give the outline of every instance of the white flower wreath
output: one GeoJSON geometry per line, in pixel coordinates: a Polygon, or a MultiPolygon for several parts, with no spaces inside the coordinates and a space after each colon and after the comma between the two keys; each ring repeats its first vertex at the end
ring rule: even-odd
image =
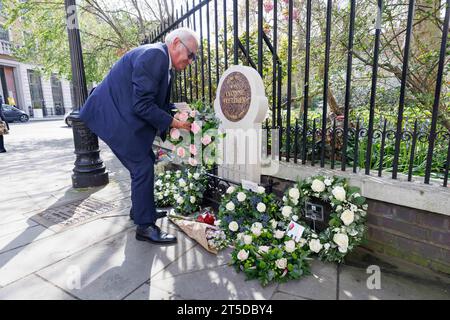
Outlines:
{"type": "Polygon", "coordinates": [[[283,200],[284,205],[281,209],[280,220],[286,225],[293,220],[305,227],[301,241],[306,243],[311,252],[317,253],[322,261],[336,262],[341,262],[345,256],[363,241],[366,229],[365,225],[367,209],[366,199],[360,195],[360,190],[356,187],[349,187],[347,179],[339,177],[329,177],[320,175],[297,182],[294,186],[286,190],[283,200]],[[317,198],[330,204],[332,209],[327,228],[318,233],[304,222],[299,220],[305,217],[305,203],[312,198],[317,198]]]}

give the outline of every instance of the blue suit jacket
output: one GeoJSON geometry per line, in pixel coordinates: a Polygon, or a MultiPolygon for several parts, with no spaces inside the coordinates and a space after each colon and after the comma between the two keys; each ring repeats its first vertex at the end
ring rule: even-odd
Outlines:
{"type": "Polygon", "coordinates": [[[168,129],[172,121],[172,110],[174,105],[169,103],[170,92],[169,77],[169,56],[167,46],[161,43],[156,44],[142,45],[128,52],[118,61],[114,65],[103,81],[99,84],[88,98],[80,113],[81,120],[119,156],[134,161],[139,162],[150,155],[154,161],[154,154],[151,147],[156,136],[159,132],[164,141],[168,129]]]}

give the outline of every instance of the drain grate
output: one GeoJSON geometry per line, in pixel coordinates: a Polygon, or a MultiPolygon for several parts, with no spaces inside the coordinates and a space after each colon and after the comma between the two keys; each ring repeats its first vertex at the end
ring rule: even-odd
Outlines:
{"type": "Polygon", "coordinates": [[[109,212],[120,207],[117,201],[109,203],[97,199],[89,198],[78,200],[53,208],[49,208],[37,215],[39,220],[43,219],[44,224],[59,225],[62,227],[66,227],[77,224],[95,217],[109,212]]]}

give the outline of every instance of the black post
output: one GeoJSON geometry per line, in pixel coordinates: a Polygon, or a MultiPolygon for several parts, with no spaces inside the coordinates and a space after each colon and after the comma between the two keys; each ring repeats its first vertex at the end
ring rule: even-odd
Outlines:
{"type": "Polygon", "coordinates": [[[97,136],[89,130],[79,118],[79,108],[83,105],[87,98],[87,91],[79,29],[78,24],[76,6],[76,0],[65,0],[66,20],[68,34],[70,53],[75,102],[70,118],[72,124],[74,140],[76,159],[72,177],[72,186],[75,188],[81,188],[101,186],[106,185],[109,181],[108,174],[99,153],[100,153],[97,136]]]}

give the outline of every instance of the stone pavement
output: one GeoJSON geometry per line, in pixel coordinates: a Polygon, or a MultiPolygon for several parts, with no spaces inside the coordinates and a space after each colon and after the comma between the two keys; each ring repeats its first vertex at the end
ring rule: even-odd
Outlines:
{"type": "Polygon", "coordinates": [[[11,133],[5,140],[8,153],[0,155],[0,299],[240,299],[287,299],[291,300],[324,299],[450,299],[449,287],[441,283],[421,281],[397,275],[381,272],[381,289],[368,289],[366,283],[368,276],[366,269],[345,265],[327,264],[313,260],[311,276],[284,284],[273,284],[264,288],[256,281],[244,281],[245,277],[227,265],[230,257],[230,250],[223,251],[217,256],[210,254],[165,219],[160,222],[162,228],[176,234],[179,240],[176,245],[163,247],[136,241],[134,237],[134,228],[128,217],[130,202],[130,189],[128,173],[102,142],[101,155],[110,173],[110,182],[106,187],[81,190],[72,190],[70,176],[74,161],[72,135],[71,129],[67,128],[61,120],[11,125],[11,133]]]}

